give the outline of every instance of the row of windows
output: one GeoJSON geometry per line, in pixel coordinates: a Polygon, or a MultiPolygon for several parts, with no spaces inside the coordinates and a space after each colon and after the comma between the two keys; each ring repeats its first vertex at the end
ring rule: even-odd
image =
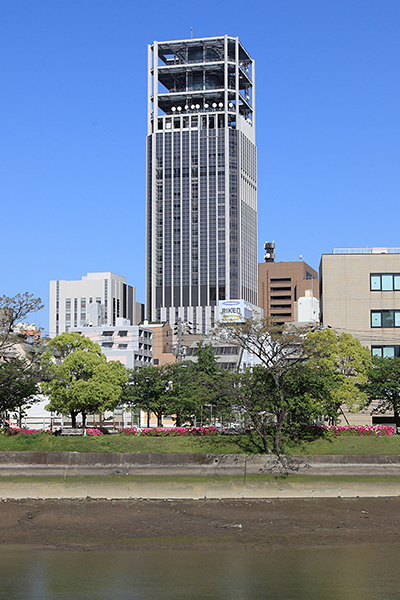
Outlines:
{"type": "MultiPolygon", "coordinates": [[[[107,337],[112,337],[114,333],[114,331],[110,330],[112,331],[103,331],[101,334],[102,336],[107,337]]],[[[118,331],[117,335],[120,337],[127,337],[128,333],[129,332],[125,330],[123,331],[118,331]]]]}
{"type": "Polygon", "coordinates": [[[370,287],[371,291],[393,291],[400,290],[400,274],[397,273],[393,274],[384,273],[386,274],[370,274],[370,287]]]}
{"type": "Polygon", "coordinates": [[[387,328],[400,327],[400,310],[371,310],[371,328],[387,328]]]}
{"type": "MultiPolygon", "coordinates": [[[[105,348],[109,349],[113,348],[114,344],[111,342],[102,342],[102,347],[105,348]]],[[[126,344],[119,344],[117,345],[118,349],[127,349],[128,345],[126,344]]]]}
{"type": "Polygon", "coordinates": [[[400,347],[399,345],[396,345],[392,346],[372,346],[371,351],[372,356],[385,357],[383,358],[390,357],[388,358],[396,357],[400,357],[400,347]]]}

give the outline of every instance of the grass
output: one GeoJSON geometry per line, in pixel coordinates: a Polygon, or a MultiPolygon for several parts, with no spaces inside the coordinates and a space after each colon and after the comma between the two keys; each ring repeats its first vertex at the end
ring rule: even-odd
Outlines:
{"type": "Polygon", "coordinates": [[[324,439],[321,438],[310,442],[301,443],[290,447],[291,454],[304,455],[359,455],[392,455],[400,453],[400,436],[395,435],[382,437],[368,436],[345,436],[331,437],[324,439]]]}
{"type": "Polygon", "coordinates": [[[99,436],[67,436],[63,437],[40,434],[10,436],[0,435],[0,451],[49,451],[119,453],[189,453],[222,454],[253,453],[258,449],[241,436],[223,436],[197,437],[193,436],[171,437],[147,437],[129,436],[122,434],[99,436]]]}
{"type": "MultiPolygon", "coordinates": [[[[0,435],[0,451],[49,451],[119,453],[127,452],[136,453],[194,453],[217,454],[262,454],[262,448],[256,436],[246,435],[215,436],[149,437],[128,436],[121,434],[107,436],[69,437],[53,436],[42,434],[32,434],[14,436],[0,435]]],[[[400,436],[375,437],[369,436],[339,436],[294,444],[288,444],[287,451],[292,455],[310,456],[314,455],[367,454],[400,454],[400,436]]]]}

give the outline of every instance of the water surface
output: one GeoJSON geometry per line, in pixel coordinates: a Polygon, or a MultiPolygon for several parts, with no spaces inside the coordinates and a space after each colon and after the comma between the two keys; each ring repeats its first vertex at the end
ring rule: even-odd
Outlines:
{"type": "Polygon", "coordinates": [[[287,550],[189,551],[170,550],[128,551],[54,551],[0,550],[0,598],[6,600],[126,600],[130,599],[151,600],[217,600],[394,600],[400,598],[400,544],[360,545],[349,547],[287,550]]]}

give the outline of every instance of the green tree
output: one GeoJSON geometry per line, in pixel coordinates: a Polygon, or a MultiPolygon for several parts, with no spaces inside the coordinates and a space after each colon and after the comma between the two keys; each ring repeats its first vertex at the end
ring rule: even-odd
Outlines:
{"type": "Polygon", "coordinates": [[[20,410],[30,404],[33,400],[38,391],[38,384],[37,371],[24,359],[13,357],[8,360],[0,363],[0,414],[3,414],[3,422],[6,413],[11,411],[20,410]]]}
{"type": "Polygon", "coordinates": [[[278,386],[276,375],[272,370],[260,365],[236,374],[232,374],[230,378],[230,389],[231,401],[235,408],[243,412],[248,422],[260,437],[265,452],[280,454],[283,448],[285,437],[289,434],[298,434],[304,426],[312,424],[317,418],[329,414],[333,419],[336,415],[332,394],[338,384],[339,375],[328,369],[319,369],[305,362],[298,362],[280,374],[278,386]]]}
{"type": "Polygon", "coordinates": [[[269,318],[262,319],[248,319],[243,323],[222,323],[217,326],[212,336],[224,343],[228,343],[236,345],[257,357],[261,364],[275,373],[278,378],[280,373],[284,372],[294,364],[303,361],[306,357],[303,346],[306,335],[310,331],[310,327],[300,327],[279,325],[269,318]]]}
{"type": "Polygon", "coordinates": [[[197,415],[201,410],[201,391],[198,386],[198,373],[196,363],[189,361],[182,361],[173,364],[165,365],[166,376],[168,381],[168,392],[165,398],[165,410],[175,418],[175,423],[178,427],[187,422],[193,423],[197,415]]]}
{"type": "Polygon", "coordinates": [[[162,428],[163,416],[169,414],[171,393],[172,387],[171,385],[170,372],[167,366],[156,366],[142,367],[138,369],[133,369],[129,371],[129,378],[124,388],[122,402],[147,410],[147,388],[149,391],[149,402],[150,410],[157,416],[157,426],[162,428]]]}
{"type": "Polygon", "coordinates": [[[57,360],[63,360],[71,353],[78,349],[88,351],[101,357],[101,349],[99,345],[88,338],[80,334],[72,332],[64,332],[49,341],[46,346],[49,358],[53,357],[57,360]]]}
{"type": "Polygon", "coordinates": [[[367,401],[367,395],[362,389],[362,384],[366,382],[368,370],[371,364],[371,354],[369,349],[362,346],[360,342],[349,334],[345,333],[338,335],[331,329],[309,333],[304,343],[304,353],[310,356],[310,362],[316,366],[332,370],[342,375],[341,383],[334,392],[334,401],[338,410],[343,414],[342,405],[354,412],[364,407],[367,401]]]}
{"type": "Polygon", "coordinates": [[[82,414],[83,426],[85,426],[87,414],[101,413],[107,410],[114,410],[120,401],[123,389],[128,378],[127,370],[119,361],[106,362],[106,357],[102,355],[97,344],[88,345],[80,335],[82,346],[70,351],[65,357],[61,364],[51,363],[46,356],[46,368],[50,380],[42,382],[42,391],[49,395],[50,401],[46,409],[66,415],[70,414],[73,427],[76,427],[76,420],[78,413],[82,414]]]}
{"type": "Polygon", "coordinates": [[[170,379],[172,383],[172,392],[170,400],[171,408],[169,413],[175,415],[177,427],[185,423],[195,424],[207,422],[211,422],[211,414],[224,409],[226,405],[222,402],[221,387],[221,381],[225,374],[218,362],[211,344],[205,344],[200,340],[194,353],[195,361],[189,360],[169,365],[170,379]]]}
{"type": "Polygon", "coordinates": [[[377,404],[372,409],[372,414],[381,414],[389,411],[394,413],[396,428],[400,428],[400,357],[373,357],[371,365],[368,370],[367,379],[366,383],[360,385],[361,390],[365,393],[368,399],[367,404],[369,407],[373,402],[377,404]]]}
{"type": "Polygon", "coordinates": [[[12,352],[16,342],[20,341],[20,337],[15,331],[15,326],[26,318],[30,314],[42,309],[43,305],[40,298],[35,298],[32,294],[25,293],[19,294],[13,297],[4,296],[0,297],[0,358],[8,357],[12,352]]]}

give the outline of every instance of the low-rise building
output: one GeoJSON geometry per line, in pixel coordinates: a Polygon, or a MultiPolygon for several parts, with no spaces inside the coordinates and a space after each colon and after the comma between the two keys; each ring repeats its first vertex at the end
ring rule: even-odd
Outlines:
{"type": "Polygon", "coordinates": [[[144,321],[143,325],[153,331],[153,364],[156,366],[160,366],[176,362],[176,356],[173,352],[173,330],[168,322],[160,323],[150,323],[144,321]]]}
{"type": "Polygon", "coordinates": [[[324,327],[331,327],[338,333],[344,332],[349,333],[360,341],[362,345],[369,347],[373,355],[384,356],[400,356],[400,248],[368,248],[366,249],[336,249],[330,254],[325,254],[321,256],[320,271],[321,323],[324,327]]]}
{"type": "Polygon", "coordinates": [[[102,353],[107,357],[107,361],[118,360],[127,368],[139,368],[145,366],[149,366],[153,364],[153,331],[147,327],[141,326],[131,326],[127,320],[118,317],[114,326],[108,325],[104,325],[100,327],[71,327],[69,331],[82,334],[100,345],[102,353]]]}

